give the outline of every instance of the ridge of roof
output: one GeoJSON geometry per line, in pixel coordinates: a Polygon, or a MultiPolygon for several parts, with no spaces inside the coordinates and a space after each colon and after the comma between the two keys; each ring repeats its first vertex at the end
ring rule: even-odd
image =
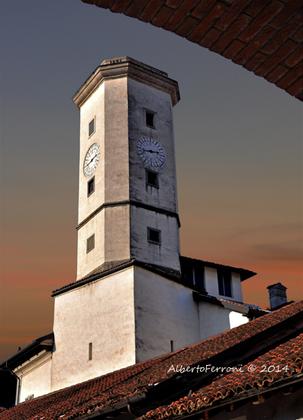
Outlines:
{"type": "Polygon", "coordinates": [[[55,415],[70,418],[91,413],[99,413],[113,406],[117,403],[128,403],[130,399],[149,392],[156,384],[163,383],[173,377],[177,378],[179,374],[168,372],[171,365],[183,364],[189,366],[205,362],[214,357],[234,348],[240,344],[245,344],[252,338],[258,339],[273,328],[281,330],[285,325],[285,330],[289,331],[292,320],[297,318],[302,319],[303,311],[303,300],[289,305],[269,314],[265,315],[245,324],[179,350],[108,374],[46,395],[23,403],[0,414],[0,419],[15,420],[24,417],[28,420],[37,418],[39,414],[43,414],[44,420],[52,420],[55,415]]]}
{"type": "Polygon", "coordinates": [[[246,269],[229,265],[217,263],[201,259],[194,258],[186,256],[180,255],[180,262],[182,258],[184,260],[189,260],[195,262],[200,262],[206,266],[216,268],[226,269],[239,273],[241,277],[241,281],[243,281],[247,279],[256,275],[257,273],[248,269],[246,269]]]}

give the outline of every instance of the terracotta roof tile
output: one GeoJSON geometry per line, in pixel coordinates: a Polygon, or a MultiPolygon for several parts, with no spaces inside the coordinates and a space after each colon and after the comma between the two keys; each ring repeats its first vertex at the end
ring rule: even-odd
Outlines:
{"type": "Polygon", "coordinates": [[[303,333],[246,364],[241,369],[225,375],[215,380],[209,385],[200,389],[191,395],[180,399],[167,406],[160,407],[147,413],[146,415],[142,416],[142,420],[151,419],[165,419],[177,416],[194,413],[228,399],[242,396],[253,390],[260,391],[273,386],[277,382],[281,383],[283,379],[292,378],[303,374],[303,333]],[[273,371],[271,367],[274,367],[273,371]]]}
{"type": "Polygon", "coordinates": [[[107,409],[118,403],[127,402],[129,398],[142,395],[154,384],[162,382],[176,374],[172,371],[168,372],[171,365],[183,364],[189,366],[204,363],[212,357],[222,354],[226,351],[244,344],[253,337],[258,338],[261,333],[266,332],[272,327],[282,327],[284,321],[288,321],[293,317],[303,313],[303,301],[301,301],[284,307],[274,312],[256,319],[248,323],[210,338],[199,343],[192,345],[173,353],[132,366],[56,392],[20,404],[15,407],[0,414],[0,419],[15,420],[19,419],[34,420],[52,420],[56,418],[71,419],[86,413],[107,409]]]}

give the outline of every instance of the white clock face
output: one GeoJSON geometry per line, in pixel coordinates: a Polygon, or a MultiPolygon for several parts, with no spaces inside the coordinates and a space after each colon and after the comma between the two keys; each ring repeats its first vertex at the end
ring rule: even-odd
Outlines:
{"type": "Polygon", "coordinates": [[[137,152],[143,162],[145,167],[152,169],[161,169],[164,165],[166,161],[166,153],[164,148],[159,141],[148,137],[143,136],[137,140],[137,152]]]}
{"type": "Polygon", "coordinates": [[[83,166],[83,171],[85,176],[88,177],[93,175],[100,159],[100,146],[96,143],[94,143],[88,150],[85,156],[83,166]]]}

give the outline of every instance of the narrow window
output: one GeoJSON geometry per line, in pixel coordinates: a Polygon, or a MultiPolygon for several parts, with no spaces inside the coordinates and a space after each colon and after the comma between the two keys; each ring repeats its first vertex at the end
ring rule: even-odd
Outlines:
{"type": "Polygon", "coordinates": [[[172,340],[170,340],[170,351],[173,352],[174,350],[174,341],[172,340]]]}
{"type": "Polygon", "coordinates": [[[147,238],[148,242],[159,245],[161,244],[161,232],[160,230],[148,227],[147,230],[147,238]]]}
{"type": "Polygon", "coordinates": [[[222,296],[232,297],[232,292],[231,277],[231,273],[227,271],[224,271],[218,270],[218,284],[219,294],[222,296]]]}
{"type": "Polygon", "coordinates": [[[146,183],[147,185],[155,188],[159,188],[159,186],[158,173],[148,170],[146,170],[146,183]]]}
{"type": "Polygon", "coordinates": [[[87,196],[90,196],[95,190],[95,177],[94,177],[90,179],[87,184],[87,196]]]}
{"type": "Polygon", "coordinates": [[[95,236],[94,234],[88,238],[87,241],[86,252],[88,253],[94,249],[95,245],[95,236]]]}
{"type": "Polygon", "coordinates": [[[194,284],[199,290],[203,291],[205,290],[204,281],[204,267],[202,263],[198,262],[195,264],[194,273],[194,284]]]}
{"type": "Polygon", "coordinates": [[[155,114],[154,112],[146,110],[146,126],[151,128],[155,128],[154,124],[155,114]]]}
{"type": "Polygon", "coordinates": [[[95,131],[95,119],[96,118],[92,119],[89,123],[88,132],[89,130],[89,138],[95,131]]]}
{"type": "Polygon", "coordinates": [[[88,348],[88,360],[92,360],[93,351],[93,347],[92,342],[90,342],[88,348]]]}

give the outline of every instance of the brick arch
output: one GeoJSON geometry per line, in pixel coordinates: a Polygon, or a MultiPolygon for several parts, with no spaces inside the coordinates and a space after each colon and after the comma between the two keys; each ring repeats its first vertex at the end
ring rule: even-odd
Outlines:
{"type": "Polygon", "coordinates": [[[139,19],[175,33],[189,40],[213,51],[255,73],[301,100],[303,100],[303,13],[302,0],[158,0],[81,0],[85,3],[93,4],[111,11],[139,19]]]}

